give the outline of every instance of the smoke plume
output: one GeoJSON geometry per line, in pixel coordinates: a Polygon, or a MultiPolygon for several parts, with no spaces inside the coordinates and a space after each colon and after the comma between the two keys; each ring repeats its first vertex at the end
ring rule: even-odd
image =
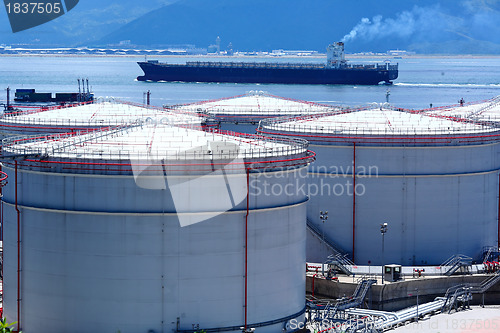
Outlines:
{"type": "Polygon", "coordinates": [[[401,12],[390,18],[384,18],[380,15],[370,18],[364,18],[343,38],[344,42],[360,41],[367,42],[374,41],[379,39],[398,38],[415,42],[438,42],[444,40],[448,40],[452,37],[459,40],[465,39],[492,42],[500,42],[500,28],[498,23],[500,19],[500,0],[465,0],[457,4],[454,10],[447,9],[443,10],[439,4],[427,7],[414,7],[410,10],[401,12]]]}
{"type": "Polygon", "coordinates": [[[404,11],[397,14],[395,18],[383,18],[380,14],[371,19],[367,18],[362,18],[360,22],[343,38],[343,42],[350,42],[357,39],[368,41],[379,39],[384,39],[389,37],[410,38],[419,37],[428,34],[432,35],[438,30],[446,30],[450,28],[451,23],[447,17],[441,13],[438,5],[433,7],[415,7],[410,11],[404,11]]]}

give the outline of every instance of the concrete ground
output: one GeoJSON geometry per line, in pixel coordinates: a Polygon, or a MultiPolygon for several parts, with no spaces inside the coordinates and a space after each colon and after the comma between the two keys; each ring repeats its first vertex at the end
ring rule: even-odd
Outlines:
{"type": "Polygon", "coordinates": [[[457,312],[453,312],[450,314],[440,314],[424,318],[417,322],[413,322],[401,324],[402,326],[389,331],[392,333],[453,333],[496,333],[500,332],[500,305],[482,307],[476,306],[472,306],[470,310],[464,310],[457,312]]]}

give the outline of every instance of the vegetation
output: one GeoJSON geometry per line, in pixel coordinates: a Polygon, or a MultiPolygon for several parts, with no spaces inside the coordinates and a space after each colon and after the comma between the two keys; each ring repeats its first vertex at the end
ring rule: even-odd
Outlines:
{"type": "MultiPolygon", "coordinates": [[[[6,318],[2,318],[0,322],[0,333],[7,333],[14,332],[14,328],[12,327],[18,322],[8,323],[6,322],[6,318]]],[[[22,331],[18,332],[21,333],[22,333],[22,331]]]]}

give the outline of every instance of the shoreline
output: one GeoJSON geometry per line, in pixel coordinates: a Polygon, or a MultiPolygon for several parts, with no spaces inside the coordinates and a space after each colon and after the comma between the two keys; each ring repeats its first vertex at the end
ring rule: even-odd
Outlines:
{"type": "MultiPolygon", "coordinates": [[[[315,59],[322,60],[326,58],[325,54],[310,56],[282,56],[260,55],[235,55],[231,56],[221,55],[169,55],[117,54],[108,54],[104,55],[100,54],[33,54],[28,53],[24,54],[0,54],[0,57],[10,58],[11,57],[40,57],[63,58],[73,57],[74,58],[142,58],[146,57],[151,58],[159,58],[163,59],[174,58],[188,58],[211,59],[260,59],[264,58],[275,59],[315,59]]],[[[397,56],[376,54],[372,55],[352,54],[346,54],[346,59],[375,59],[383,61],[388,60],[422,59],[500,59],[500,55],[483,55],[467,54],[457,55],[435,54],[421,54],[397,56]]]]}

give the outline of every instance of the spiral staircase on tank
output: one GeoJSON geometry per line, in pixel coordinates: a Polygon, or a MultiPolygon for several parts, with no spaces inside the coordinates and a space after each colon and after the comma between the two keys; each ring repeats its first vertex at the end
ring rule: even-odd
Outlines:
{"type": "Polygon", "coordinates": [[[349,258],[350,254],[340,250],[338,246],[315,225],[307,218],[307,229],[330,250],[332,254],[328,256],[327,260],[323,263],[329,265],[345,274],[349,276],[353,274],[350,268],[355,264],[349,258]]]}

